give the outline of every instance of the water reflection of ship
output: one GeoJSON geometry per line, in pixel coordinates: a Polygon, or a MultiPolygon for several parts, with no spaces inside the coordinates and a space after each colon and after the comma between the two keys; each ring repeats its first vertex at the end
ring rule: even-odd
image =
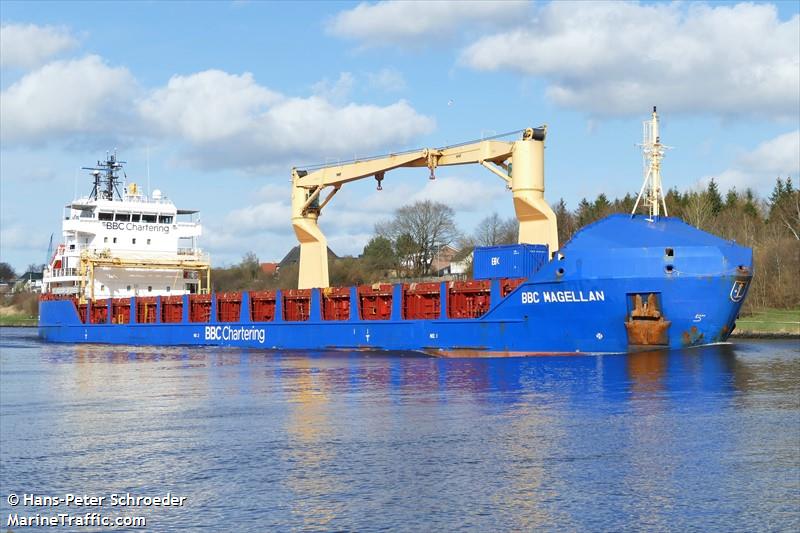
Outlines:
{"type": "Polygon", "coordinates": [[[336,459],[333,447],[324,445],[325,440],[335,438],[334,432],[337,425],[332,423],[328,381],[326,377],[326,369],[321,369],[320,365],[327,366],[327,362],[316,359],[291,357],[282,361],[281,370],[277,375],[281,381],[291,409],[285,427],[290,440],[283,457],[287,464],[285,484],[295,494],[291,501],[292,514],[301,518],[307,527],[324,530],[334,519],[346,510],[345,499],[326,497],[346,490],[340,480],[330,474],[331,470],[328,466],[336,459]]]}
{"type": "Polygon", "coordinates": [[[655,351],[651,352],[643,352],[632,354],[627,361],[627,367],[630,383],[631,392],[635,394],[638,393],[652,393],[660,391],[664,388],[664,378],[667,370],[668,354],[663,351],[655,351]]]}
{"type": "MultiPolygon", "coordinates": [[[[594,356],[479,359],[433,359],[421,357],[398,357],[382,354],[366,358],[363,353],[313,354],[287,352],[282,358],[252,350],[145,347],[119,347],[80,345],[45,350],[45,354],[52,363],[76,362],[80,386],[93,387],[92,380],[106,380],[107,372],[83,364],[103,362],[117,365],[146,362],[177,362],[184,368],[208,366],[210,356],[214,367],[241,366],[251,382],[253,368],[264,365],[275,366],[275,377],[298,389],[288,391],[295,401],[308,405],[326,403],[326,394],[345,391],[387,390],[417,395],[417,401],[446,401],[461,394],[488,392],[510,393],[492,396],[492,402],[518,403],[521,397],[514,392],[544,392],[577,395],[598,387],[608,394],[627,392],[636,397],[686,385],[686,379],[705,389],[733,387],[745,391],[764,380],[754,376],[753,362],[738,359],[735,346],[724,344],[681,351],[640,352],[623,356],[594,356]],[[429,396],[424,394],[433,390],[440,394],[429,396]]],[[[312,426],[303,431],[314,431],[312,426]]]]}

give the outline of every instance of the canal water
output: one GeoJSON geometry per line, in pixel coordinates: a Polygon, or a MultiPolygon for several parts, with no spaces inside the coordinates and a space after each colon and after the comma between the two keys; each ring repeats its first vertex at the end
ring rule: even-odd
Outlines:
{"type": "MultiPolygon", "coordinates": [[[[573,530],[800,531],[800,347],[797,341],[744,341],[693,350],[620,356],[574,356],[501,359],[432,359],[411,354],[299,353],[210,348],[154,348],[42,344],[33,329],[0,329],[0,528],[5,532],[10,516],[96,513],[112,519],[142,516],[148,531],[369,531],[431,531],[465,529],[488,531],[573,530]],[[104,496],[100,505],[38,505],[30,501],[9,505],[11,495],[104,496]],[[164,497],[167,493],[182,500],[182,505],[165,506],[118,497],[164,497]]],[[[62,530],[110,531],[92,526],[62,530]]]]}

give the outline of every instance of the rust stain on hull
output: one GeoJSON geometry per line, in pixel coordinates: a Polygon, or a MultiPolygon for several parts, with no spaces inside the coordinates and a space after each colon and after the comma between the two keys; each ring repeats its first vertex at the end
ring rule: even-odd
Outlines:
{"type": "Polygon", "coordinates": [[[689,346],[702,343],[704,339],[704,334],[699,331],[696,326],[692,326],[689,331],[684,331],[682,334],[681,339],[684,346],[689,346]]]}
{"type": "Polygon", "coordinates": [[[625,325],[628,337],[628,346],[643,347],[663,347],[668,346],[669,342],[668,330],[672,322],[666,320],[659,309],[657,297],[653,292],[647,295],[647,302],[643,300],[642,296],[638,294],[634,296],[634,307],[625,325]]]}

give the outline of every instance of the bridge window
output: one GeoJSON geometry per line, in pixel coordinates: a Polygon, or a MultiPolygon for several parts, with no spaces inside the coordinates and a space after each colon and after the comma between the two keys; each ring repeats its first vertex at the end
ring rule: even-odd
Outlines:
{"type": "Polygon", "coordinates": [[[98,216],[98,219],[102,221],[109,221],[113,220],[113,215],[112,213],[104,212],[100,212],[98,216]]]}
{"type": "Polygon", "coordinates": [[[149,223],[154,223],[158,220],[157,219],[156,215],[152,214],[142,214],[142,222],[149,223]]]}
{"type": "Polygon", "coordinates": [[[132,214],[131,217],[131,221],[134,222],[139,222],[141,218],[141,214],[137,214],[139,213],[135,214],[132,214]]]}
{"type": "Polygon", "coordinates": [[[126,213],[117,213],[115,216],[115,221],[130,221],[130,214],[126,213]]]}
{"type": "Polygon", "coordinates": [[[173,216],[169,215],[161,215],[159,218],[159,223],[168,224],[172,223],[173,216]]]}

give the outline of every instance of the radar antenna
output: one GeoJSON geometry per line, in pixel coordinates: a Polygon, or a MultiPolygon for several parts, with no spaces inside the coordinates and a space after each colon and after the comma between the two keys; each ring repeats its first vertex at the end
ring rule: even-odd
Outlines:
{"type": "Polygon", "coordinates": [[[120,178],[118,173],[126,162],[124,161],[119,161],[115,150],[113,154],[107,153],[106,161],[98,161],[96,167],[82,167],[83,170],[88,170],[92,172],[93,180],[93,188],[89,198],[98,200],[103,199],[107,200],[122,199],[119,189],[120,178]]]}
{"type": "Polygon", "coordinates": [[[668,216],[662,185],[661,170],[661,162],[666,150],[671,148],[660,143],[659,122],[656,107],[654,105],[651,120],[643,122],[643,142],[640,146],[643,152],[644,174],[644,180],[631,214],[635,214],[640,202],[647,207],[650,220],[659,217],[663,207],[663,215],[668,216]]]}

